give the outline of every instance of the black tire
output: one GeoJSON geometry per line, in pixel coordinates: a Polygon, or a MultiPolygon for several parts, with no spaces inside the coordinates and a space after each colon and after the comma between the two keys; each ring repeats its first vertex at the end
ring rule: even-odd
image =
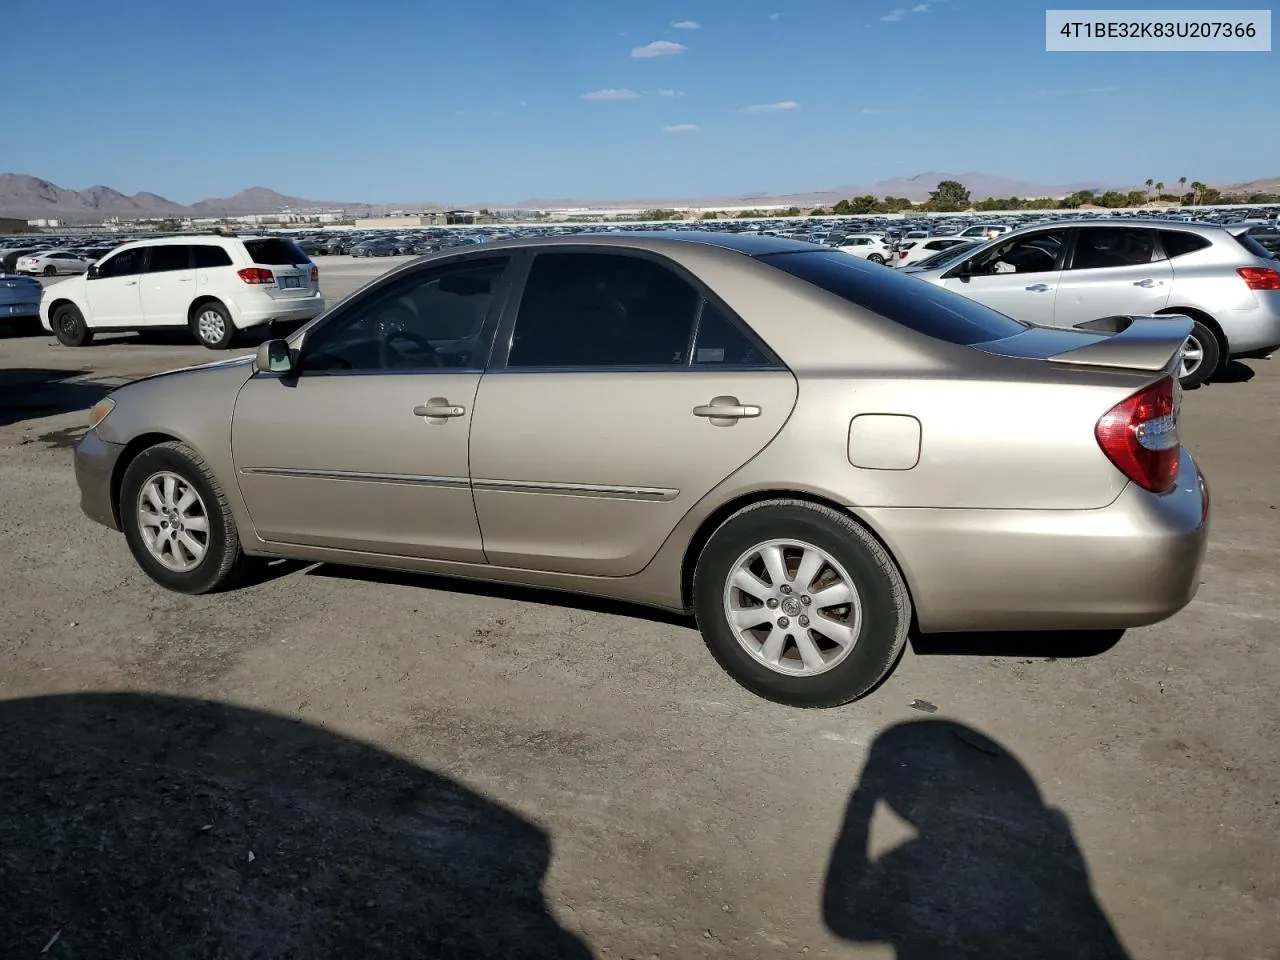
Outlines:
{"type": "Polygon", "coordinates": [[[1221,362],[1221,345],[1216,335],[1211,328],[1197,320],[1188,341],[1195,341],[1201,351],[1201,362],[1192,372],[1179,378],[1184,390],[1195,389],[1209,380],[1218,369],[1221,362]]]}
{"type": "Polygon", "coordinates": [[[199,343],[209,349],[221,350],[230,348],[235,341],[237,332],[227,308],[218,300],[203,302],[192,308],[189,321],[192,334],[199,343]],[[214,336],[202,332],[201,318],[208,314],[217,315],[221,322],[220,335],[214,336]]]}
{"type": "Polygon", "coordinates": [[[137,563],[149,577],[169,590],[189,594],[204,594],[228,587],[246,567],[247,561],[241,550],[238,532],[226,497],[209,467],[195,450],[181,442],[171,441],[152,446],[140,453],[127,467],[120,488],[119,515],[128,545],[137,563]],[[187,483],[199,496],[208,527],[204,556],[193,569],[181,572],[168,568],[152,554],[146,543],[139,517],[139,496],[149,478],[162,471],[175,474],[187,483]]]}
{"type": "Polygon", "coordinates": [[[703,638],[716,661],[742,686],[764,698],[794,707],[823,708],[849,703],[871,691],[891,672],[905,645],[911,617],[911,603],[905,583],[893,559],[865,529],[837,510],[803,501],[775,500],[749,506],[733,515],[715,531],[698,558],[693,585],[694,610],[703,638]],[[844,567],[858,594],[863,619],[851,651],[833,667],[811,676],[791,676],[768,667],[743,647],[728,622],[724,606],[725,587],[739,557],[755,546],[774,539],[798,539],[819,548],[844,567]]]}
{"type": "Polygon", "coordinates": [[[65,304],[55,310],[51,318],[51,325],[56,338],[65,346],[72,347],[78,347],[87,345],[93,340],[93,332],[88,328],[83,316],[77,307],[71,304],[65,304]]]}
{"type": "Polygon", "coordinates": [[[42,272],[45,277],[52,277],[57,275],[57,270],[55,266],[51,265],[47,265],[42,272]]]}
{"type": "Polygon", "coordinates": [[[884,257],[878,254],[871,254],[866,258],[871,262],[882,265],[887,262],[884,257]]]}

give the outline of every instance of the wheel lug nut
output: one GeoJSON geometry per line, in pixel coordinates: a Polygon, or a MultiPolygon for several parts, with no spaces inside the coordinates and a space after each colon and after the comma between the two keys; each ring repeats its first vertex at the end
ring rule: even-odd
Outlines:
{"type": "Polygon", "coordinates": [[[784,595],[789,595],[793,592],[792,588],[788,585],[785,584],[780,587],[780,592],[784,595]]]}
{"type": "Polygon", "coordinates": [[[807,628],[810,622],[808,617],[802,614],[798,619],[799,625],[803,628],[807,628]]]}
{"type": "Polygon", "coordinates": [[[779,627],[786,628],[790,626],[790,621],[788,617],[784,616],[779,617],[777,622],[779,627]]]}
{"type": "Polygon", "coordinates": [[[775,598],[769,598],[766,602],[768,609],[776,609],[779,605],[779,601],[775,598]]]}
{"type": "Polygon", "coordinates": [[[801,603],[807,606],[812,604],[812,598],[806,594],[801,596],[801,603]]]}

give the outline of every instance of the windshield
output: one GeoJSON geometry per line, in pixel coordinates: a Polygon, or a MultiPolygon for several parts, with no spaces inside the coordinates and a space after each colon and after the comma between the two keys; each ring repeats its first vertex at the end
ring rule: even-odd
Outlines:
{"type": "Polygon", "coordinates": [[[761,261],[887,319],[932,338],[959,345],[970,345],[1003,339],[1023,332],[1029,326],[967,298],[927,282],[835,252],[774,253],[760,257],[761,261]]]}

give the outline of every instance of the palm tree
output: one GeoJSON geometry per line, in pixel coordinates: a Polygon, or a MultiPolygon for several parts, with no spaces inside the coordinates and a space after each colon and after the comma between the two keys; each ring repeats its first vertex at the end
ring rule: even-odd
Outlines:
{"type": "Polygon", "coordinates": [[[1182,202],[1182,198],[1185,194],[1185,188],[1188,178],[1182,175],[1179,179],[1179,202],[1182,202]]]}
{"type": "Polygon", "coordinates": [[[1198,207],[1201,195],[1206,188],[1206,185],[1198,181],[1192,181],[1191,186],[1193,193],[1193,205],[1198,207]]]}
{"type": "Polygon", "coordinates": [[[1165,186],[1163,182],[1159,181],[1155,184],[1155,188],[1157,199],[1159,199],[1163,193],[1165,186]]]}
{"type": "Polygon", "coordinates": [[[1146,192],[1148,202],[1150,199],[1151,191],[1154,181],[1152,178],[1148,178],[1145,182],[1146,192]]]}

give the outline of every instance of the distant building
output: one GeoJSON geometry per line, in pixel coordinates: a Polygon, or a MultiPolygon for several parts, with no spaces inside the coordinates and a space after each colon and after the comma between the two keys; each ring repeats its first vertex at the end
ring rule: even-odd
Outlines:
{"type": "Polygon", "coordinates": [[[23,233],[27,231],[29,225],[27,221],[23,219],[0,217],[0,234],[14,234],[23,233]]]}
{"type": "Polygon", "coordinates": [[[409,228],[433,225],[437,220],[434,216],[426,215],[402,215],[398,216],[361,218],[354,220],[354,226],[358,229],[392,229],[409,228]]]}
{"type": "Polygon", "coordinates": [[[57,228],[60,224],[59,219],[49,219],[41,218],[25,221],[25,226],[39,228],[57,228]]]}

